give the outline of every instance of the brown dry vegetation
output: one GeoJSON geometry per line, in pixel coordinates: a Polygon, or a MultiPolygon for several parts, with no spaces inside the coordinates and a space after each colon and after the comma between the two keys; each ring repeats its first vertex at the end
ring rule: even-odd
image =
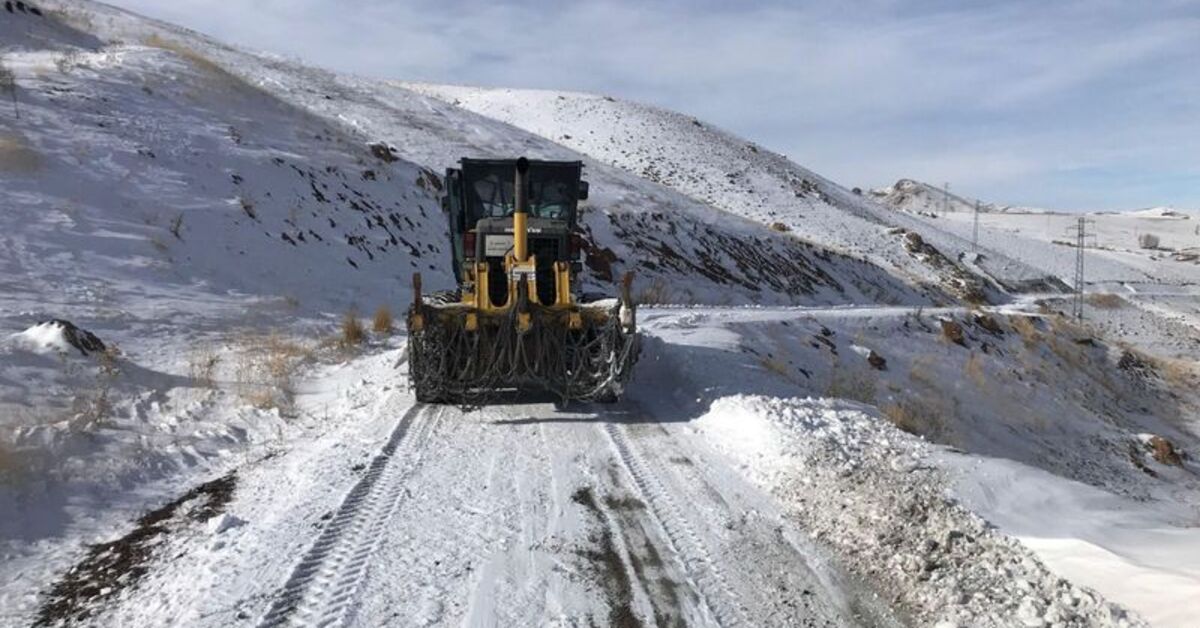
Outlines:
{"type": "Polygon", "coordinates": [[[1085,299],[1088,304],[1094,307],[1102,309],[1119,309],[1128,305],[1127,301],[1119,295],[1111,293],[1095,293],[1086,295],[1085,299]]]}
{"type": "Polygon", "coordinates": [[[904,398],[897,401],[884,404],[880,409],[884,416],[896,427],[908,433],[927,437],[931,437],[933,433],[942,431],[943,418],[915,399],[911,398],[904,398]]]}
{"type": "Polygon", "coordinates": [[[382,305],[376,311],[372,320],[372,331],[378,334],[391,335],[394,330],[394,321],[393,316],[388,306],[382,305]]]}
{"type": "Polygon", "coordinates": [[[358,316],[357,311],[352,309],[345,314],[342,320],[340,329],[341,331],[339,342],[340,346],[344,349],[349,349],[362,344],[366,339],[366,330],[358,316]]]}
{"type": "Polygon", "coordinates": [[[1009,321],[1012,327],[1022,338],[1026,348],[1030,348],[1041,342],[1041,333],[1038,329],[1033,317],[1027,316],[1012,316],[1009,321]]]}
{"type": "Polygon", "coordinates": [[[0,484],[2,484],[11,476],[20,470],[20,466],[18,462],[16,453],[10,449],[8,445],[0,440],[0,484]]]}
{"type": "Polygon", "coordinates": [[[1195,388],[1199,382],[1200,377],[1197,371],[1197,366],[1195,362],[1177,359],[1154,358],[1154,365],[1158,371],[1168,383],[1177,388],[1195,388]]]}
{"type": "Polygon", "coordinates": [[[314,358],[314,350],[310,347],[285,338],[277,334],[262,335],[247,335],[238,340],[239,347],[234,366],[234,376],[238,394],[250,404],[261,409],[276,408],[283,414],[290,414],[294,409],[294,375],[301,366],[314,358]]]}
{"type": "Polygon", "coordinates": [[[776,359],[767,357],[760,358],[760,364],[767,370],[790,380],[790,370],[786,364],[776,359]]]}
{"type": "Polygon", "coordinates": [[[212,345],[202,345],[193,349],[188,358],[189,370],[189,377],[202,387],[211,389],[216,387],[215,374],[220,361],[220,355],[212,345]]]}
{"type": "Polygon", "coordinates": [[[982,389],[987,387],[987,378],[982,363],[981,354],[973,351],[968,358],[964,370],[969,379],[978,387],[982,389]]]}
{"type": "Polygon", "coordinates": [[[198,68],[215,75],[226,77],[239,82],[243,81],[239,78],[234,76],[221,66],[202,54],[178,42],[166,39],[156,34],[152,34],[143,40],[143,45],[173,52],[198,68]]]}
{"type": "Polygon", "coordinates": [[[847,399],[867,404],[874,404],[876,400],[876,380],[872,372],[868,370],[843,367],[835,360],[830,370],[830,381],[825,393],[827,397],[847,399]]]}
{"type": "Polygon", "coordinates": [[[28,144],[22,136],[12,133],[0,132],[0,171],[23,173],[36,171],[41,165],[41,160],[39,156],[28,144]]]}
{"type": "Polygon", "coordinates": [[[71,410],[71,424],[74,429],[89,430],[110,418],[113,410],[112,393],[113,387],[121,372],[119,359],[122,354],[118,346],[110,343],[97,356],[97,372],[94,384],[91,388],[80,392],[73,398],[71,410]]]}
{"type": "Polygon", "coordinates": [[[642,304],[664,304],[672,302],[672,294],[669,284],[662,278],[656,278],[647,285],[642,286],[635,295],[635,302],[642,304]]]}

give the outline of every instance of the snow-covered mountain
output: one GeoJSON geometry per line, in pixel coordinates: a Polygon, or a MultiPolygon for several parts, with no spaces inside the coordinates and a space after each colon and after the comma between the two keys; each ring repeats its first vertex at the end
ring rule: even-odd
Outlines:
{"type": "Polygon", "coordinates": [[[932,185],[911,179],[900,179],[889,187],[869,190],[869,195],[878,202],[893,209],[916,213],[940,214],[954,212],[974,212],[977,207],[982,212],[1015,211],[1030,213],[1040,213],[1044,210],[1021,208],[984,202],[978,199],[971,199],[932,185]]]}
{"type": "Polygon", "coordinates": [[[0,89],[0,603],[0,624],[243,625],[307,617],[356,625],[605,623],[963,625],[1141,625],[1120,603],[1172,626],[1185,626],[1200,575],[1164,557],[1197,555],[1196,428],[1189,366],[1199,345],[1195,262],[1188,262],[1180,216],[1096,217],[1102,247],[1087,250],[1089,328],[1052,315],[1074,270],[1074,251],[1057,241],[1058,217],[989,211],[976,247],[967,212],[925,216],[940,192],[911,181],[865,197],[703,120],[598,94],[416,84],[343,75],[230,47],[194,32],[82,0],[48,0],[0,9],[0,61],[15,77],[15,100],[0,89]],[[404,383],[404,340],[381,323],[358,349],[338,334],[339,321],[406,306],[413,271],[432,289],[451,287],[440,174],[463,156],[516,156],[583,160],[592,193],[582,218],[588,241],[585,288],[608,293],[623,270],[636,270],[645,351],[627,401],[612,408],[561,408],[525,402],[466,411],[417,405],[404,383]],[[1148,227],[1163,236],[1161,249],[1117,250],[1148,227]]]}

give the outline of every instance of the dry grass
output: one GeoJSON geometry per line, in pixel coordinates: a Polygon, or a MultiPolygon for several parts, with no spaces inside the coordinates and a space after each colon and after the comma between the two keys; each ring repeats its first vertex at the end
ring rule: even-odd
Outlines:
{"type": "Polygon", "coordinates": [[[965,365],[964,370],[967,376],[978,388],[983,389],[987,387],[987,378],[984,370],[980,353],[972,352],[969,357],[965,365]]]}
{"type": "Polygon", "coordinates": [[[234,367],[234,375],[238,393],[248,403],[262,409],[276,408],[285,416],[294,412],[294,375],[302,365],[312,360],[314,353],[312,348],[274,334],[264,336],[246,336],[239,340],[239,349],[234,367]]]}
{"type": "Polygon", "coordinates": [[[1041,333],[1037,327],[1033,317],[1025,316],[1012,316],[1009,320],[1012,327],[1021,337],[1027,349],[1034,347],[1041,342],[1042,338],[1041,333]]]}
{"type": "Polygon", "coordinates": [[[74,429],[82,431],[90,431],[111,417],[113,413],[112,390],[121,371],[119,358],[122,354],[118,346],[110,343],[103,352],[97,355],[97,372],[94,388],[80,392],[72,400],[70,425],[74,429]]]}
{"type": "Polygon", "coordinates": [[[888,420],[899,429],[911,434],[920,434],[920,428],[921,422],[912,408],[908,404],[902,403],[889,403],[882,406],[881,411],[888,420]]]}
{"type": "Polygon", "coordinates": [[[918,397],[907,397],[891,403],[884,404],[880,409],[884,416],[896,427],[908,433],[922,436],[928,439],[943,442],[947,432],[946,415],[942,409],[918,397]]]}
{"type": "Polygon", "coordinates": [[[660,277],[654,279],[648,284],[641,287],[635,295],[635,302],[641,304],[663,304],[672,303],[672,291],[667,281],[660,277]]]}
{"type": "Polygon", "coordinates": [[[945,382],[939,381],[936,376],[937,370],[936,358],[930,356],[922,356],[912,360],[909,370],[909,379],[915,384],[926,387],[931,390],[940,390],[945,384],[945,382]]]}
{"type": "Polygon", "coordinates": [[[876,400],[876,379],[870,371],[859,369],[842,367],[835,361],[830,371],[830,381],[825,393],[826,397],[852,400],[867,404],[874,404],[876,400]]]}
{"type": "Polygon", "coordinates": [[[372,331],[377,334],[390,335],[394,332],[394,319],[391,311],[386,305],[382,305],[376,311],[372,319],[372,331]]]}
{"type": "Polygon", "coordinates": [[[176,41],[166,39],[156,34],[153,34],[143,40],[143,45],[173,52],[199,69],[221,77],[227,77],[241,82],[240,78],[234,76],[221,66],[199,52],[176,41]]]}
{"type": "Polygon", "coordinates": [[[345,314],[341,322],[339,344],[344,349],[348,349],[359,346],[366,340],[366,330],[358,316],[357,311],[352,309],[345,314]]]}
{"type": "Polygon", "coordinates": [[[247,97],[268,97],[262,89],[252,84],[240,76],[231,72],[221,65],[201,52],[179,42],[154,34],[142,40],[144,45],[172,52],[201,72],[207,79],[209,84],[199,86],[193,94],[197,97],[206,97],[205,92],[213,88],[220,89],[247,97]]]}
{"type": "Polygon", "coordinates": [[[1095,293],[1086,295],[1085,299],[1088,304],[1099,309],[1120,309],[1125,307],[1129,304],[1124,298],[1119,295],[1111,293],[1095,293]]]}
{"type": "Polygon", "coordinates": [[[1177,388],[1195,388],[1200,378],[1196,363],[1185,360],[1156,358],[1155,363],[1157,369],[1168,383],[1177,388]]]}
{"type": "Polygon", "coordinates": [[[203,345],[193,349],[188,358],[189,370],[189,377],[204,388],[212,389],[216,387],[215,376],[221,357],[213,345],[203,345]]]}
{"type": "Polygon", "coordinates": [[[246,215],[253,220],[258,220],[255,200],[251,197],[245,196],[239,196],[238,201],[240,206],[246,215]]]}
{"type": "Polygon", "coordinates": [[[791,371],[788,365],[779,360],[768,357],[764,357],[760,359],[760,365],[766,370],[782,377],[787,380],[791,381],[791,371]]]}
{"type": "Polygon", "coordinates": [[[17,471],[20,468],[15,454],[6,443],[0,440],[0,483],[2,483],[2,479],[17,471]]]}
{"type": "Polygon", "coordinates": [[[0,132],[0,172],[26,173],[35,171],[41,167],[41,158],[25,141],[23,137],[10,133],[0,132]]]}

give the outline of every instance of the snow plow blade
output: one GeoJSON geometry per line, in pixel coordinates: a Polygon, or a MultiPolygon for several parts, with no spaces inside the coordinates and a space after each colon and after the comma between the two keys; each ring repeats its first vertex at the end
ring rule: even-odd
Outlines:
{"type": "Polygon", "coordinates": [[[547,306],[521,298],[511,308],[478,308],[465,303],[431,304],[421,299],[419,274],[414,276],[414,302],[408,314],[409,380],[419,402],[472,406],[486,403],[489,397],[503,391],[547,391],[563,400],[612,401],[618,398],[632,371],[639,350],[635,322],[634,306],[629,297],[630,276],[626,276],[620,298],[582,305],[547,306]]]}

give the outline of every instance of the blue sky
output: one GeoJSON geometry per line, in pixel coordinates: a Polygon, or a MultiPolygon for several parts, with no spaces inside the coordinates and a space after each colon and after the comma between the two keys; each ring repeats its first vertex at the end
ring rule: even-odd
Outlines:
{"type": "Polygon", "coordinates": [[[297,57],[310,64],[372,76],[451,83],[584,90],[633,99],[686,112],[769,147],[846,186],[877,187],[905,176],[950,185],[953,191],[999,202],[1068,209],[1116,209],[1163,205],[1200,209],[1200,0],[1125,2],[1094,0],[963,2],[874,0],[843,2],[584,0],[576,2],[449,0],[109,0],[113,4],[195,29],[237,45],[297,57]]]}

